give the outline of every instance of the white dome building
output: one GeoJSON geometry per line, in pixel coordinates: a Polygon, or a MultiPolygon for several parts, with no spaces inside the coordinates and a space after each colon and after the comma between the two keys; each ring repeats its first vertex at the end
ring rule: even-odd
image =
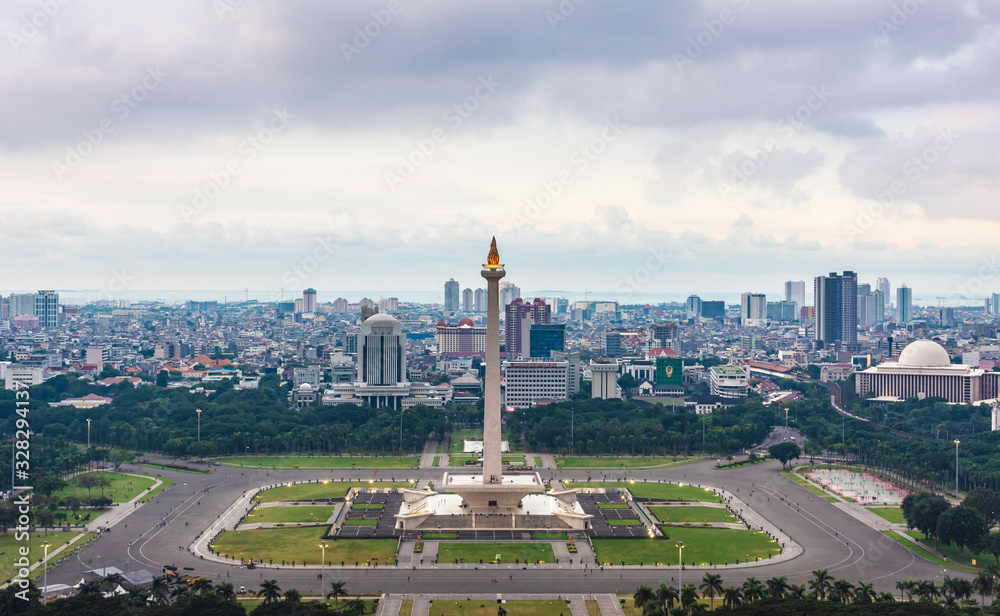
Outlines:
{"type": "Polygon", "coordinates": [[[856,379],[856,391],[860,397],[874,391],[877,401],[890,402],[899,401],[912,397],[922,399],[928,397],[938,397],[953,403],[969,403],[997,397],[1000,373],[989,372],[963,364],[952,364],[948,352],[939,344],[931,340],[915,340],[905,347],[896,361],[887,361],[858,373],[856,379]]]}

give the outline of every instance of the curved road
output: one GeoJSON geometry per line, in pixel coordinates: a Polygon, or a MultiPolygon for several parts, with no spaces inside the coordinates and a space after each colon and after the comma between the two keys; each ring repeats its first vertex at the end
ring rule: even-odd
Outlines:
{"type": "MultiPolygon", "coordinates": [[[[775,461],[724,471],[714,470],[712,460],[667,469],[636,471],[605,471],[637,481],[661,479],[721,487],[731,491],[803,546],[803,554],[789,561],[752,567],[717,569],[726,584],[740,584],[751,575],[759,580],[785,575],[793,585],[810,580],[812,570],[824,568],[835,578],[873,583],[876,590],[894,592],[896,579],[942,579],[945,574],[955,574],[918,557],[840,509],[779,474],[780,465],[775,461]]],[[[223,466],[206,475],[155,470],[171,478],[174,485],[118,523],[113,530],[49,573],[49,583],[76,584],[87,569],[112,565],[127,571],[144,567],[157,575],[165,563],[193,569],[193,574],[257,590],[262,579],[276,579],[283,589],[295,587],[305,594],[318,592],[318,570],[260,568],[253,570],[201,560],[187,552],[187,546],[246,490],[283,481],[348,478],[367,482],[373,471],[275,471],[237,469],[223,466]]],[[[466,591],[515,593],[633,592],[637,585],[669,583],[678,570],[627,569],[608,567],[605,571],[574,569],[463,569],[405,568],[342,569],[327,567],[326,580],[344,580],[351,592],[461,593],[466,591]]],[[[438,481],[445,469],[396,471],[399,477],[438,481]]],[[[542,471],[542,475],[586,481],[585,471],[542,471]]],[[[684,580],[700,580],[706,570],[692,567],[683,572],[684,580]]],[[[379,476],[388,481],[395,472],[387,469],[379,476]]],[[[141,466],[128,469],[141,472],[141,466]]]]}

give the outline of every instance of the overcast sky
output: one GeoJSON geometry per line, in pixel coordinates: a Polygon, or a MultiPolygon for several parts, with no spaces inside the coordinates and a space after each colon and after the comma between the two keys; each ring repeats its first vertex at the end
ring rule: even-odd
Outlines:
{"type": "Polygon", "coordinates": [[[1000,290],[998,179],[1000,131],[1000,2],[967,0],[864,0],[653,2],[542,1],[518,2],[381,2],[6,0],[0,9],[0,289],[128,289],[317,289],[436,290],[450,277],[474,289],[494,233],[510,280],[527,289],[658,292],[756,291],[778,296],[786,279],[805,279],[835,270],[856,270],[862,283],[883,275],[923,293],[977,297],[1000,290]]]}

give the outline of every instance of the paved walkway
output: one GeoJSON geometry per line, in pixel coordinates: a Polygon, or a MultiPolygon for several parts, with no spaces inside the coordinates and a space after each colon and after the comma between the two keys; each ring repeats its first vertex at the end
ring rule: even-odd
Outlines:
{"type": "Polygon", "coordinates": [[[879,531],[892,530],[902,530],[902,526],[894,524],[870,511],[866,508],[856,503],[838,502],[833,503],[833,505],[874,529],[879,531]]]}
{"type": "MultiPolygon", "coordinates": [[[[552,454],[547,454],[535,453],[533,454],[526,454],[532,457],[537,457],[541,458],[543,468],[552,470],[556,470],[557,466],[555,460],[555,456],[552,454]]],[[[530,461],[529,464],[534,465],[530,463],[530,461]]]]}
{"type": "MultiPolygon", "coordinates": [[[[163,484],[162,480],[155,478],[155,483],[148,489],[144,491],[126,503],[119,503],[114,505],[106,512],[88,523],[86,527],[86,532],[97,532],[99,529],[113,526],[129,515],[132,511],[142,504],[137,501],[143,498],[149,493],[163,484]]],[[[150,476],[133,473],[121,473],[128,475],[138,477],[148,477],[150,476]]]]}
{"type": "Polygon", "coordinates": [[[421,469],[428,469],[433,468],[433,460],[435,456],[439,456],[441,454],[434,454],[435,450],[438,445],[438,441],[427,441],[422,452],[418,468],[421,469]]]}
{"type": "Polygon", "coordinates": [[[602,616],[624,616],[624,612],[622,609],[617,595],[611,594],[600,594],[595,596],[596,600],[602,616]]]}
{"type": "MultiPolygon", "coordinates": [[[[497,600],[498,593],[472,593],[468,594],[397,594],[387,595],[380,601],[377,616],[398,616],[403,601],[412,601],[411,616],[429,616],[431,602],[460,601],[477,601],[493,603],[497,600]]],[[[506,601],[548,601],[557,602],[569,601],[569,612],[571,616],[588,616],[587,600],[597,601],[602,616],[625,616],[616,594],[512,594],[504,593],[500,597],[506,601]]]]}

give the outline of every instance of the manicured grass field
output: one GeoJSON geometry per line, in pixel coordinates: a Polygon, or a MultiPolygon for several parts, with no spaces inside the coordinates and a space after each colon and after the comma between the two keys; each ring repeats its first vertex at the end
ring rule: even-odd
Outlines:
{"type": "Polygon", "coordinates": [[[436,455],[433,459],[432,467],[439,467],[440,465],[440,457],[436,455]]]}
{"type": "Polygon", "coordinates": [[[419,464],[419,457],[411,456],[398,457],[386,456],[371,457],[367,456],[232,456],[218,459],[223,465],[230,466],[255,468],[314,469],[344,469],[361,468],[384,469],[416,469],[419,464]]]}
{"type": "Polygon", "coordinates": [[[770,554],[779,554],[779,547],[763,533],[741,529],[666,527],[660,528],[670,539],[656,538],[592,539],[598,563],[619,564],[622,559],[625,564],[656,563],[676,566],[678,562],[677,542],[682,540],[685,545],[683,556],[685,563],[708,564],[752,560],[756,557],[765,558],[770,554]]]}
{"type": "MultiPolygon", "coordinates": [[[[967,548],[961,556],[959,548],[953,545],[947,545],[939,541],[937,551],[943,555],[949,563],[957,563],[968,566],[972,566],[971,560],[976,559],[978,565],[982,566],[990,562],[996,562],[995,560],[989,561],[993,556],[989,554],[977,554],[972,550],[967,548]]],[[[915,539],[928,550],[934,549],[934,539],[924,539],[923,533],[915,530],[904,531],[904,533],[915,539]]]]}
{"type": "Polygon", "coordinates": [[[607,456],[603,457],[591,456],[574,456],[572,457],[556,457],[555,460],[558,468],[563,469],[635,469],[670,466],[688,461],[686,458],[674,457],[660,457],[656,456],[644,457],[615,457],[607,456]]]}
{"type": "Polygon", "coordinates": [[[321,522],[326,522],[335,508],[327,506],[290,506],[288,507],[275,507],[257,508],[252,511],[247,518],[246,523],[250,524],[257,523],[321,522]]]}
{"type": "Polygon", "coordinates": [[[481,559],[485,564],[495,562],[498,553],[500,556],[500,562],[512,563],[518,560],[522,562],[554,562],[555,558],[551,545],[544,543],[460,543],[447,542],[439,544],[438,562],[453,562],[456,558],[460,562],[478,563],[481,559]]]}
{"type": "Polygon", "coordinates": [[[721,498],[709,490],[688,485],[650,483],[608,482],[565,482],[567,488],[627,488],[635,499],[655,498],[668,499],[678,499],[709,502],[722,502],[721,498]]]}
{"type": "MultiPolygon", "coordinates": [[[[482,601],[433,601],[430,605],[429,616],[496,616],[498,605],[488,600],[482,601]]],[[[569,604],[565,601],[507,601],[503,606],[509,614],[519,616],[557,616],[570,613],[569,604]]]]}
{"type": "Polygon", "coordinates": [[[538,456],[534,456],[534,464],[536,468],[540,468],[543,466],[542,459],[542,458],[538,456]]]}
{"type": "Polygon", "coordinates": [[[58,500],[70,497],[74,497],[82,501],[102,496],[102,487],[92,487],[88,497],[88,489],[79,486],[80,478],[86,475],[100,475],[110,480],[110,485],[103,487],[103,494],[115,502],[127,502],[155,484],[155,479],[145,476],[135,476],[116,472],[101,471],[77,476],[67,482],[68,486],[52,495],[58,500]]]}
{"type": "MultiPolygon", "coordinates": [[[[450,455],[450,466],[463,466],[467,460],[473,460],[478,461],[480,456],[454,455],[450,455]]],[[[504,463],[517,462],[515,463],[525,464],[525,458],[523,455],[511,454],[505,454],[501,456],[504,463]]]]}
{"type": "Polygon", "coordinates": [[[431,532],[422,534],[422,539],[427,540],[443,540],[458,539],[458,533],[436,532],[431,532]]]}
{"type": "Polygon", "coordinates": [[[553,540],[551,541],[560,540],[564,541],[568,540],[568,535],[565,533],[556,533],[536,532],[531,533],[531,538],[534,540],[553,540]]]}
{"type": "Polygon", "coordinates": [[[377,503],[359,503],[352,505],[352,509],[384,509],[384,505],[377,503]]]}
{"type": "Polygon", "coordinates": [[[360,526],[377,526],[379,520],[371,519],[349,519],[344,521],[343,525],[360,526]]]}
{"type": "Polygon", "coordinates": [[[629,505],[625,503],[602,503],[598,505],[598,509],[628,509],[629,505]]]}
{"type": "MultiPolygon", "coordinates": [[[[222,534],[213,546],[217,554],[235,558],[238,562],[242,558],[274,563],[289,562],[319,564],[320,560],[319,544],[326,531],[326,527],[303,527],[280,529],[257,529],[238,531],[228,531],[222,534]]],[[[396,539],[346,539],[327,540],[326,559],[328,563],[363,564],[376,563],[380,565],[395,564],[395,554],[397,543],[396,539]]]]}
{"type": "MultiPolygon", "coordinates": [[[[13,578],[16,572],[15,562],[20,558],[19,548],[26,546],[30,549],[27,557],[32,565],[43,560],[44,550],[41,544],[47,540],[50,544],[49,551],[50,561],[53,565],[58,557],[54,559],[52,555],[55,549],[67,543],[79,533],[75,532],[67,532],[31,533],[28,541],[18,541],[12,528],[7,536],[0,536],[0,552],[5,553],[0,559],[0,584],[13,578]]],[[[37,572],[41,573],[43,569],[39,568],[37,572]]]]}
{"type": "Polygon", "coordinates": [[[607,521],[610,526],[637,526],[641,525],[641,521],[637,519],[611,519],[607,521]]]}
{"type": "Polygon", "coordinates": [[[271,502],[339,498],[344,497],[351,488],[401,488],[414,486],[409,482],[332,482],[328,483],[317,483],[297,484],[289,486],[281,486],[264,491],[257,496],[258,502],[266,503],[271,502]]]}
{"type": "Polygon", "coordinates": [[[650,511],[662,522],[675,524],[689,522],[693,524],[699,524],[704,522],[713,523],[736,523],[737,519],[724,508],[716,507],[681,506],[663,506],[661,507],[649,507],[650,511]]]}
{"type": "Polygon", "coordinates": [[[867,509],[871,512],[894,524],[906,524],[900,507],[874,507],[867,509]]]}
{"type": "Polygon", "coordinates": [[[789,471],[785,470],[780,473],[796,483],[813,493],[822,497],[831,502],[839,502],[839,499],[832,497],[830,493],[800,477],[789,471]]]}

